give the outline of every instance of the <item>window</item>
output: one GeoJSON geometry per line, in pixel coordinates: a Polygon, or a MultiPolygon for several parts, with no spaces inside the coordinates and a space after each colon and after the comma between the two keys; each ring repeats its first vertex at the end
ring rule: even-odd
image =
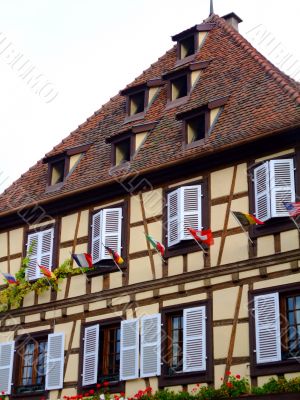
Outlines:
{"type": "Polygon", "coordinates": [[[0,362],[1,366],[0,383],[1,391],[5,391],[7,394],[11,394],[11,389],[13,386],[13,394],[26,396],[33,392],[40,396],[46,390],[54,390],[62,388],[63,384],[64,358],[64,333],[54,333],[42,332],[40,333],[33,333],[20,336],[14,341],[0,344],[0,362]]]}
{"type": "Polygon", "coordinates": [[[103,327],[100,332],[100,343],[102,343],[102,347],[100,350],[100,374],[103,380],[114,381],[119,381],[120,359],[120,324],[116,324],[107,327],[103,327]]]}
{"type": "Polygon", "coordinates": [[[113,208],[109,208],[96,211],[92,216],[92,223],[90,247],[93,263],[93,264],[112,262],[111,256],[107,251],[104,246],[107,246],[122,255],[122,229],[123,207],[117,207],[113,208]]]}
{"type": "Polygon", "coordinates": [[[141,91],[141,92],[136,93],[129,96],[129,114],[130,116],[138,114],[144,112],[145,108],[145,91],[141,91]]]}
{"type": "Polygon", "coordinates": [[[205,138],[207,134],[208,130],[209,118],[209,113],[204,112],[200,114],[186,120],[185,123],[185,140],[187,144],[191,144],[199,141],[205,138]]]}
{"type": "Polygon", "coordinates": [[[195,35],[193,35],[183,39],[179,42],[180,50],[180,59],[183,59],[194,54],[195,52],[195,35]]]}
{"type": "Polygon", "coordinates": [[[295,188],[294,165],[294,161],[291,157],[290,159],[277,159],[268,161],[255,168],[254,169],[254,191],[255,209],[256,217],[262,221],[266,221],[272,218],[285,217],[289,215],[282,202],[295,202],[295,188]]]}
{"type": "Polygon", "coordinates": [[[19,368],[19,373],[16,385],[15,392],[18,394],[30,393],[32,392],[43,391],[45,387],[46,356],[47,352],[47,337],[36,339],[30,337],[18,346],[19,368]]]}
{"type": "Polygon", "coordinates": [[[171,101],[187,96],[189,90],[188,85],[188,75],[184,75],[182,76],[171,80],[171,101]]]}
{"type": "Polygon", "coordinates": [[[193,186],[185,186],[172,191],[167,196],[167,219],[168,221],[167,236],[168,248],[179,243],[179,242],[192,239],[187,229],[190,228],[201,230],[202,229],[201,202],[201,185],[195,185],[193,186]]]}
{"type": "Polygon", "coordinates": [[[58,161],[51,164],[51,180],[50,185],[52,186],[63,182],[65,177],[65,159],[58,161]]]}
{"type": "Polygon", "coordinates": [[[253,353],[253,360],[252,373],[255,377],[258,374],[277,373],[293,371],[300,371],[300,367],[299,363],[300,357],[300,288],[296,285],[284,285],[273,292],[254,294],[253,299],[253,306],[251,316],[250,335],[253,328],[255,332],[255,340],[252,341],[253,353]]]}
{"type": "Polygon", "coordinates": [[[212,380],[212,364],[211,360],[212,354],[211,342],[209,339],[208,329],[211,329],[211,319],[209,303],[206,302],[189,305],[186,309],[181,306],[177,307],[169,307],[163,310],[162,318],[163,328],[166,333],[163,338],[162,349],[162,356],[163,360],[162,375],[160,379],[160,386],[170,386],[176,384],[185,384],[208,381],[212,380]]]}
{"type": "Polygon", "coordinates": [[[28,281],[36,280],[43,276],[40,271],[39,266],[43,266],[51,270],[53,265],[54,241],[54,227],[40,231],[29,232],[27,242],[27,254],[29,254],[29,265],[26,271],[26,276],[28,281]]]}
{"type": "Polygon", "coordinates": [[[83,336],[84,342],[82,384],[83,387],[90,387],[95,384],[106,380],[111,382],[110,386],[116,391],[120,390],[123,381],[160,375],[161,361],[161,317],[159,313],[139,318],[120,321],[121,319],[100,322],[99,324],[85,326],[83,336]],[[141,337],[138,335],[141,331],[141,337]]]}
{"type": "Polygon", "coordinates": [[[131,160],[131,139],[129,138],[127,138],[115,144],[115,166],[120,165],[131,160]]]}

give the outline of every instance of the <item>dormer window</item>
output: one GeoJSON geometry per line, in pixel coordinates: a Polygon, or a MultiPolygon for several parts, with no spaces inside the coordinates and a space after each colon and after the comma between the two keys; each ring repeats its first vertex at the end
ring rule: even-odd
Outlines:
{"type": "Polygon", "coordinates": [[[187,120],[186,119],[185,123],[186,143],[189,144],[199,141],[205,138],[207,134],[208,128],[208,113],[204,112],[187,120]]]}
{"type": "Polygon", "coordinates": [[[179,59],[183,59],[192,55],[195,54],[197,46],[196,45],[195,35],[191,35],[183,39],[178,43],[179,49],[179,59]]]}
{"type": "Polygon", "coordinates": [[[144,112],[146,104],[145,103],[145,91],[140,91],[140,92],[133,94],[129,96],[129,115],[131,116],[144,112]]]}
{"type": "Polygon", "coordinates": [[[177,61],[176,65],[182,64],[192,60],[194,55],[203,45],[207,36],[208,32],[214,28],[214,24],[210,23],[202,23],[204,24],[197,25],[190,28],[173,36],[172,35],[172,40],[177,43],[177,61]]]}
{"type": "Polygon", "coordinates": [[[114,157],[114,161],[115,159],[114,165],[120,165],[126,162],[130,162],[131,156],[131,137],[129,137],[114,144],[114,150],[115,152],[114,157]]]}
{"type": "Polygon", "coordinates": [[[67,176],[71,175],[74,170],[80,161],[85,152],[90,148],[90,144],[86,144],[71,148],[70,148],[57,155],[50,156],[43,159],[43,163],[48,164],[47,191],[51,191],[59,189],[63,184],[67,176]]]}
{"type": "Polygon", "coordinates": [[[171,86],[171,101],[173,101],[181,98],[187,96],[189,89],[189,75],[186,74],[174,79],[170,80],[171,86]]]}
{"type": "Polygon", "coordinates": [[[63,182],[64,181],[65,173],[65,163],[66,165],[65,159],[61,159],[61,160],[51,163],[50,170],[50,185],[52,186],[63,182]]]}

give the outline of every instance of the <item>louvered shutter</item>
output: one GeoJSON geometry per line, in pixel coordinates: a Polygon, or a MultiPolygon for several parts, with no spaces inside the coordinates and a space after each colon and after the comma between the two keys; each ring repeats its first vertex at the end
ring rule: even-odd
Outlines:
{"type": "Polygon", "coordinates": [[[184,309],[183,316],[183,371],[185,372],[202,371],[206,370],[206,310],[205,306],[200,306],[202,307],[197,307],[188,309],[184,309]]]}
{"type": "Polygon", "coordinates": [[[192,228],[198,230],[202,230],[201,219],[201,185],[195,186],[187,186],[181,188],[181,223],[181,240],[191,240],[191,236],[187,230],[187,228],[192,228]]]}
{"type": "Polygon", "coordinates": [[[51,271],[52,267],[53,247],[54,235],[54,229],[50,229],[49,230],[41,231],[40,234],[40,244],[39,264],[46,267],[47,268],[51,271]]]}
{"type": "Polygon", "coordinates": [[[255,323],[256,345],[256,357],[257,363],[264,363],[280,361],[281,359],[281,346],[280,323],[279,300],[278,292],[265,295],[255,296],[254,300],[255,314],[255,323]]]}
{"type": "Polygon", "coordinates": [[[139,366],[139,319],[132,319],[130,320],[125,320],[121,322],[121,337],[120,360],[120,380],[127,380],[134,379],[138,378],[139,366]]]}
{"type": "Polygon", "coordinates": [[[271,218],[270,196],[269,177],[269,166],[268,162],[267,162],[254,169],[254,180],[255,202],[256,218],[262,221],[265,221],[271,218]]]}
{"type": "Polygon", "coordinates": [[[92,222],[92,258],[93,264],[99,262],[101,258],[102,245],[101,240],[101,233],[102,215],[102,211],[99,212],[93,215],[92,222]]]}
{"type": "Polygon", "coordinates": [[[156,315],[144,316],[141,320],[141,368],[140,377],[146,377],[159,376],[161,368],[161,314],[154,314],[156,315]]]}
{"type": "Polygon", "coordinates": [[[64,333],[55,333],[48,335],[47,353],[46,370],[46,375],[45,390],[53,390],[63,388],[64,359],[64,333]]]}
{"type": "Polygon", "coordinates": [[[28,253],[30,248],[31,248],[31,253],[29,257],[29,264],[27,268],[26,269],[26,276],[27,280],[35,280],[39,278],[40,276],[40,272],[38,266],[38,253],[40,236],[39,233],[28,234],[27,251],[28,253]]]}
{"type": "MultiPolygon", "coordinates": [[[[104,245],[109,247],[120,254],[121,254],[121,242],[122,220],[122,208],[109,208],[102,211],[103,214],[102,219],[102,241],[104,245]]],[[[103,246],[101,246],[101,259],[111,259],[111,256],[103,246]]]]}
{"type": "Polygon", "coordinates": [[[13,365],[14,353],[15,343],[13,342],[8,342],[6,343],[1,343],[0,346],[0,392],[2,391],[6,393],[7,394],[11,394],[12,378],[13,365]]]}
{"type": "Polygon", "coordinates": [[[172,246],[180,242],[180,228],[179,224],[180,216],[180,189],[178,189],[168,194],[167,201],[167,215],[168,223],[167,221],[168,229],[167,235],[168,241],[168,246],[172,246]]]}
{"type": "Polygon", "coordinates": [[[84,345],[83,366],[83,370],[82,385],[84,386],[91,385],[97,383],[98,362],[99,350],[99,325],[94,325],[85,328],[84,339],[84,345]]]}
{"type": "Polygon", "coordinates": [[[272,160],[269,162],[270,174],[270,181],[271,203],[271,213],[272,217],[281,217],[288,216],[289,214],[283,204],[283,202],[295,202],[295,194],[294,171],[294,164],[293,159],[279,159],[277,160],[272,160]]]}

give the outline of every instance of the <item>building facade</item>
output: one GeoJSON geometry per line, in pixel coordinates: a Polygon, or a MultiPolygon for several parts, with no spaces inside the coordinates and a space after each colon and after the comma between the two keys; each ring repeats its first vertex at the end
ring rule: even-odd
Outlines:
{"type": "MultiPolygon", "coordinates": [[[[146,387],[190,390],[197,383],[219,386],[226,370],[248,377],[253,385],[261,384],[273,376],[291,377],[300,374],[300,304],[299,233],[282,202],[296,202],[300,186],[300,150],[298,137],[300,126],[300,86],[265,59],[238,32],[239,18],[233,13],[221,18],[214,14],[202,23],[172,37],[175,46],[65,139],[0,196],[0,271],[16,276],[30,248],[26,279],[31,285],[43,278],[39,264],[53,272],[74,254],[91,253],[94,268],[79,274],[65,274],[56,292],[49,279],[49,290],[28,292],[18,308],[14,303],[2,313],[0,331],[0,388],[15,398],[39,399],[43,396],[54,399],[94,388],[97,384],[108,380],[112,393],[126,392],[127,397],[146,387]],[[214,244],[200,248],[188,232],[188,228],[213,231],[214,244]],[[245,233],[230,211],[250,213],[265,223],[251,226],[245,233]],[[166,247],[163,259],[150,245],[144,234],[149,234],[166,247]],[[120,254],[125,262],[117,266],[104,246],[108,246],[120,254]]],[[[0,302],[5,309],[7,299],[0,293],[0,302]]]]}

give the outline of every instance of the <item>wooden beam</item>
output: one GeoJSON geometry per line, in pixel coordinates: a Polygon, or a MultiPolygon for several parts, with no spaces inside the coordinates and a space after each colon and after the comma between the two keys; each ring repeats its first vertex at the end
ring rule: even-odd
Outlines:
{"type": "Polygon", "coordinates": [[[223,252],[224,250],[225,242],[227,234],[228,223],[230,214],[231,205],[232,203],[235,186],[237,171],[237,165],[235,165],[233,171],[233,173],[231,185],[230,192],[227,205],[224,223],[223,232],[221,238],[220,248],[218,256],[217,265],[218,266],[221,264],[223,252]]]}
{"type": "MultiPolygon", "coordinates": [[[[76,248],[78,235],[79,228],[81,216],[81,211],[79,211],[77,216],[77,220],[75,230],[73,243],[72,248],[72,254],[74,253],[76,248]]],[[[69,295],[70,286],[71,282],[71,276],[68,276],[66,284],[66,288],[64,298],[67,299],[69,295]]],[[[71,266],[73,267],[74,260],[72,258],[71,261],[71,266]]]]}
{"type": "Polygon", "coordinates": [[[224,375],[224,380],[225,384],[228,380],[228,377],[225,372],[230,371],[230,369],[232,364],[234,348],[238,319],[240,308],[243,289],[243,286],[239,286],[238,294],[235,308],[234,317],[231,334],[229,346],[224,375]]]}
{"type": "Polygon", "coordinates": [[[10,273],[10,233],[8,230],[7,235],[7,261],[8,269],[8,273],[10,273]]]}
{"type": "MultiPolygon", "coordinates": [[[[147,235],[149,235],[148,227],[145,210],[142,192],[139,192],[139,196],[142,214],[143,222],[145,233],[147,235]]],[[[153,254],[151,249],[149,241],[145,238],[147,246],[148,254],[150,261],[151,268],[152,274],[154,281],[156,278],[155,267],[153,254]]]]}

